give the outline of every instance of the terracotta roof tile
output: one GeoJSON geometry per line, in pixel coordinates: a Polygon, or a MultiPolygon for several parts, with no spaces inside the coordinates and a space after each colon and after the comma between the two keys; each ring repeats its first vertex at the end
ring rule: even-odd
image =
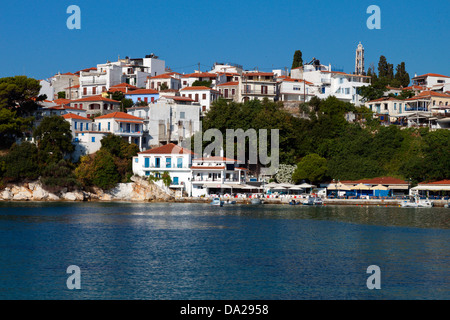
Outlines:
{"type": "Polygon", "coordinates": [[[115,112],[107,114],[94,118],[97,119],[103,119],[112,118],[127,119],[138,120],[142,120],[143,122],[143,119],[132,115],[127,113],[121,112],[115,112]]]}
{"type": "Polygon", "coordinates": [[[175,144],[171,143],[168,144],[138,153],[141,154],[189,154],[193,155],[194,153],[190,150],[181,147],[175,144]]]}
{"type": "Polygon", "coordinates": [[[92,121],[91,119],[84,117],[71,113],[68,113],[61,116],[65,119],[74,119],[81,120],[92,121]]]}
{"type": "Polygon", "coordinates": [[[95,101],[99,101],[112,102],[119,103],[121,102],[112,99],[106,98],[100,95],[95,95],[97,96],[91,96],[75,100],[70,100],[71,103],[76,102],[80,102],[95,101]]]}

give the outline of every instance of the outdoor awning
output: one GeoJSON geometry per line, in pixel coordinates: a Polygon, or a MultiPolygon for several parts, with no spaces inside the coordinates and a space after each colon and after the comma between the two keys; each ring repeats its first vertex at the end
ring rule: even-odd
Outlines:
{"type": "Polygon", "coordinates": [[[411,189],[411,190],[415,190],[432,191],[450,191],[450,185],[428,185],[430,186],[424,185],[420,185],[411,189]]]}
{"type": "Polygon", "coordinates": [[[389,185],[388,188],[394,190],[407,190],[410,188],[406,185],[402,186],[389,185]]]}
{"type": "Polygon", "coordinates": [[[372,190],[389,190],[389,188],[379,184],[379,185],[369,188],[372,190]]]}
{"type": "Polygon", "coordinates": [[[350,186],[345,185],[341,183],[337,183],[339,184],[332,184],[328,185],[327,189],[330,190],[348,191],[352,190],[350,186]]]}
{"type": "Polygon", "coordinates": [[[361,183],[352,187],[352,190],[368,190],[372,189],[368,186],[364,184],[361,183]]]}
{"type": "Polygon", "coordinates": [[[300,187],[302,186],[295,186],[288,189],[291,190],[304,190],[305,188],[300,187]]]}
{"type": "Polygon", "coordinates": [[[302,184],[301,184],[297,187],[306,188],[312,188],[316,187],[315,185],[307,184],[308,183],[304,183],[302,184]]]}
{"type": "Polygon", "coordinates": [[[217,183],[207,183],[202,185],[204,186],[202,187],[207,188],[222,188],[220,189],[228,188],[232,188],[231,186],[223,184],[217,183]]]}
{"type": "Polygon", "coordinates": [[[257,189],[262,189],[262,187],[253,186],[249,185],[243,185],[234,187],[235,188],[248,190],[257,189]]]}
{"type": "Polygon", "coordinates": [[[278,184],[274,182],[270,182],[270,183],[265,185],[265,187],[271,188],[274,187],[278,186],[278,184]]]}

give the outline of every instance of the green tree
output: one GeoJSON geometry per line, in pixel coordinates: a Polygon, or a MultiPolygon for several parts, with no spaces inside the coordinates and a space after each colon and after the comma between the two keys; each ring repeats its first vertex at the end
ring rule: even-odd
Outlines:
{"type": "Polygon", "coordinates": [[[211,87],[212,85],[212,81],[205,80],[201,81],[199,80],[197,80],[193,82],[192,86],[198,86],[211,87]]]}
{"type": "Polygon", "coordinates": [[[75,176],[73,170],[73,165],[68,162],[64,160],[59,160],[61,161],[51,163],[43,168],[42,173],[41,179],[43,187],[47,190],[53,192],[60,191],[65,188],[70,191],[74,189],[80,185],[75,176]]]}
{"type": "Polygon", "coordinates": [[[66,94],[65,91],[61,91],[57,93],[58,99],[64,99],[66,98],[66,94]]]}
{"type": "Polygon", "coordinates": [[[28,142],[24,142],[20,144],[13,144],[8,154],[0,159],[3,164],[2,166],[3,170],[3,177],[5,181],[10,182],[18,182],[26,180],[33,180],[39,178],[38,154],[37,147],[33,144],[28,142]]]}
{"type": "Polygon", "coordinates": [[[405,62],[401,62],[398,66],[397,64],[396,70],[395,79],[399,82],[402,87],[406,87],[409,85],[410,81],[410,77],[408,73],[406,71],[405,62]]]}
{"type": "Polygon", "coordinates": [[[38,80],[24,76],[16,76],[12,77],[0,78],[0,109],[5,108],[14,109],[19,117],[22,116],[30,116],[38,107],[37,101],[45,100],[46,96],[44,95],[39,96],[39,92],[41,87],[38,80]]]}
{"type": "Polygon", "coordinates": [[[169,88],[165,82],[164,82],[160,85],[159,90],[161,91],[166,90],[170,89],[169,88]]]}
{"type": "Polygon", "coordinates": [[[72,143],[72,135],[69,122],[68,122],[61,117],[54,115],[56,116],[44,117],[40,125],[35,129],[33,134],[38,144],[39,158],[41,166],[49,165],[52,161],[56,163],[65,157],[70,155],[74,150],[74,146],[72,143]]]}
{"type": "Polygon", "coordinates": [[[124,93],[121,91],[116,91],[112,92],[108,92],[108,93],[111,97],[111,99],[118,101],[122,101],[124,98],[124,93]]]}
{"type": "Polygon", "coordinates": [[[18,117],[16,112],[6,108],[2,108],[0,111],[0,149],[6,148],[10,148],[17,138],[23,137],[24,133],[30,130],[32,125],[33,119],[32,117],[22,118],[24,117],[18,117]]]}
{"type": "Polygon", "coordinates": [[[389,79],[390,73],[390,66],[385,56],[383,55],[381,55],[379,60],[378,67],[378,77],[381,78],[385,78],[389,79]]]}
{"type": "Polygon", "coordinates": [[[96,154],[93,161],[91,170],[93,171],[91,183],[96,186],[104,190],[108,190],[114,187],[118,183],[120,182],[120,176],[118,172],[117,173],[117,168],[114,162],[114,158],[108,151],[104,149],[100,149],[96,154]]]}
{"type": "Polygon", "coordinates": [[[125,98],[121,100],[121,110],[124,112],[126,112],[127,109],[131,107],[133,107],[134,103],[132,99],[129,99],[125,98]]]}
{"type": "Polygon", "coordinates": [[[302,52],[300,50],[296,50],[293,57],[293,60],[291,69],[297,68],[303,66],[302,52]]]}
{"type": "Polygon", "coordinates": [[[317,154],[313,153],[303,157],[301,161],[297,164],[297,167],[292,176],[292,179],[297,183],[301,182],[302,180],[306,180],[312,183],[318,183],[322,181],[326,177],[328,169],[327,165],[327,161],[325,158],[321,157],[317,154]]]}

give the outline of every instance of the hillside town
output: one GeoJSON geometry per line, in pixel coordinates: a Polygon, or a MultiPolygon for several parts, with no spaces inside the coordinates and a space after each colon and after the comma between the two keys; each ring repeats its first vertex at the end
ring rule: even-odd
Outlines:
{"type": "MultiPolygon", "coordinates": [[[[202,122],[216,101],[243,103],[252,100],[279,102],[295,117],[304,117],[300,107],[318,98],[324,100],[332,96],[343,102],[369,109],[382,126],[394,125],[403,128],[450,129],[450,76],[431,73],[412,76],[410,85],[396,87],[386,86],[382,97],[370,100],[363,95],[361,89],[372,84],[373,76],[365,68],[363,44],[359,43],[355,53],[355,69],[350,74],[323,63],[315,57],[297,67],[262,72],[258,70],[246,70],[239,64],[217,62],[208,70],[198,69],[186,74],[172,71],[161,58],[152,53],[142,58],[118,57],[117,61],[101,63],[82,70],[58,73],[46,79],[39,80],[41,88],[39,94],[48,97],[39,102],[39,107],[33,114],[36,127],[47,116],[60,116],[70,124],[74,148],[71,158],[75,162],[84,156],[94,154],[102,148],[101,140],[112,133],[130,144],[135,144],[139,151],[132,159],[132,173],[137,176],[161,178],[163,171],[170,176],[170,183],[167,187],[180,196],[199,197],[226,195],[232,197],[237,194],[243,197],[266,194],[267,198],[284,197],[295,198],[302,194],[320,194],[326,197],[384,197],[407,196],[412,191],[418,194],[449,197],[450,180],[434,182],[428,190],[424,184],[412,189],[409,181],[388,177],[381,177],[372,181],[367,180],[330,182],[315,185],[304,183],[300,187],[292,183],[269,183],[274,179],[264,179],[250,172],[247,164],[219,155],[199,155],[184,147],[197,132],[201,131],[202,122]]],[[[344,118],[349,122],[358,121],[357,115],[348,111],[344,118]]]]}

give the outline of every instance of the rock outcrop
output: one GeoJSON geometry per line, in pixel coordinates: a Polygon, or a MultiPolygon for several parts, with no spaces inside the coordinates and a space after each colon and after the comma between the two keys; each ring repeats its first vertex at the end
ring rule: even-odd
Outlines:
{"type": "Polygon", "coordinates": [[[172,192],[152,182],[149,182],[145,179],[138,177],[132,177],[130,183],[121,183],[111,190],[107,191],[97,188],[93,188],[90,193],[80,190],[69,192],[65,189],[58,193],[52,193],[44,189],[39,181],[8,186],[0,191],[0,201],[97,201],[135,201],[139,202],[152,201],[171,201],[174,197],[172,192]]]}

